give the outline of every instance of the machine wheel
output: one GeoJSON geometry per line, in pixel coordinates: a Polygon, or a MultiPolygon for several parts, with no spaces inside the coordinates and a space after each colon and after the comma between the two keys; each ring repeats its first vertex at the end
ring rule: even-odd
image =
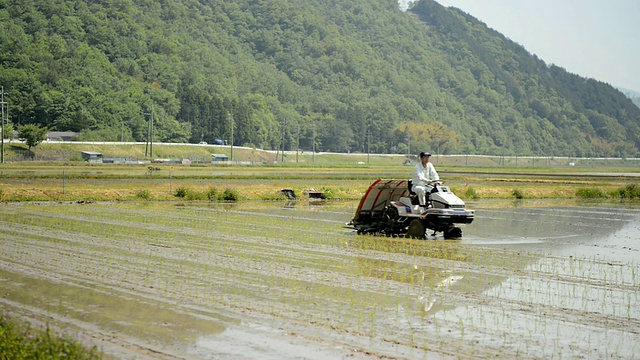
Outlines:
{"type": "Polygon", "coordinates": [[[398,209],[392,206],[390,206],[385,209],[386,227],[385,232],[389,235],[398,233],[399,216],[398,209]]]}
{"type": "Polygon", "coordinates": [[[411,221],[408,227],[407,235],[406,236],[410,238],[419,239],[426,239],[426,238],[425,234],[426,230],[424,226],[420,220],[416,219],[412,220],[414,221],[411,221]]]}
{"type": "Polygon", "coordinates": [[[444,238],[447,239],[457,239],[462,237],[462,232],[461,228],[456,227],[452,227],[444,231],[444,238]]]}

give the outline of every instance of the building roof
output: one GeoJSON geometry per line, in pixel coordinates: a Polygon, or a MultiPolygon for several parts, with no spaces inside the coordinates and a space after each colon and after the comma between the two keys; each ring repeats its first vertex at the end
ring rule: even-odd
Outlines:
{"type": "Polygon", "coordinates": [[[68,131],[64,132],[58,131],[51,131],[46,134],[47,138],[51,139],[64,138],[73,138],[77,136],[77,133],[68,131]]]}

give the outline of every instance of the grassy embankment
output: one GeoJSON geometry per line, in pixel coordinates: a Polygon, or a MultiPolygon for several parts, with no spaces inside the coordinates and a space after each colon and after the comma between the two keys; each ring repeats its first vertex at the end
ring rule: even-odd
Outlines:
{"type": "Polygon", "coordinates": [[[85,359],[101,359],[102,355],[96,347],[86,347],[77,341],[64,336],[60,336],[53,333],[49,327],[42,330],[32,328],[5,313],[0,318],[0,355],[0,359],[24,360],[37,359],[49,359],[53,360],[60,359],[74,360],[85,359]]]}
{"type": "MultiPolygon", "coordinates": [[[[148,163],[152,158],[145,158],[145,144],[113,145],[66,144],[42,144],[32,150],[34,159],[62,159],[57,161],[16,161],[17,155],[25,152],[21,145],[10,145],[5,164],[0,165],[0,200],[5,201],[87,201],[170,200],[270,200],[282,198],[281,189],[293,189],[300,197],[309,189],[322,191],[327,198],[359,199],[371,182],[378,178],[410,177],[412,168],[402,163],[408,158],[403,155],[331,154],[287,153],[282,163],[282,153],[275,164],[276,153],[237,147],[233,149],[233,160],[255,165],[210,164],[212,153],[231,155],[231,147],[172,145],[154,145],[154,159],[191,159],[191,165],[148,163]],[[79,151],[92,151],[104,153],[104,157],[138,159],[140,164],[92,164],[82,161],[79,151]]],[[[567,159],[537,158],[513,158],[466,156],[434,156],[432,160],[452,191],[464,199],[515,199],[592,198],[626,199],[640,197],[635,178],[619,174],[639,173],[638,165],[630,161],[578,160],[575,166],[566,166],[567,159]]]]}

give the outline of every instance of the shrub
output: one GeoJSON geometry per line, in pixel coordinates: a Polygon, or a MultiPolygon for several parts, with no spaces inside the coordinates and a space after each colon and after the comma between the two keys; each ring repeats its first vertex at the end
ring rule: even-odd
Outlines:
{"type": "Polygon", "coordinates": [[[627,185],[624,189],[620,189],[619,192],[619,196],[624,199],[635,199],[640,198],[640,187],[639,187],[635,184],[630,184],[632,185],[627,185]]]}
{"type": "Polygon", "coordinates": [[[178,187],[175,192],[175,196],[179,198],[185,198],[189,195],[190,191],[188,188],[184,187],[178,187]]]}
{"type": "Polygon", "coordinates": [[[226,188],[222,194],[220,198],[225,201],[235,201],[239,200],[239,195],[237,191],[229,188],[226,188]]]}
{"type": "Polygon", "coordinates": [[[149,190],[147,189],[142,189],[144,190],[140,190],[135,194],[136,198],[144,200],[151,200],[151,194],[149,190]]]}
{"type": "Polygon", "coordinates": [[[207,194],[203,192],[200,192],[189,190],[186,196],[187,201],[188,200],[204,200],[207,198],[207,194]]]}
{"type": "Polygon", "coordinates": [[[260,196],[260,200],[267,201],[274,201],[289,200],[285,194],[281,191],[276,192],[267,194],[264,194],[260,196]]]}
{"type": "Polygon", "coordinates": [[[329,188],[324,187],[319,190],[322,192],[321,199],[334,199],[337,197],[334,190],[330,188],[329,188]]]}
{"type": "Polygon", "coordinates": [[[518,189],[514,189],[512,192],[512,195],[517,199],[523,199],[524,197],[524,195],[522,191],[518,189]]]}
{"type": "Polygon", "coordinates": [[[604,198],[606,197],[605,193],[601,190],[597,188],[580,188],[576,190],[576,196],[580,198],[604,198]]]}
{"type": "Polygon", "coordinates": [[[206,193],[206,196],[209,201],[215,201],[217,198],[217,189],[216,189],[213,187],[212,187],[208,189],[206,193]]]}
{"type": "Polygon", "coordinates": [[[74,162],[83,162],[85,161],[82,157],[81,153],[79,152],[73,152],[70,156],[69,161],[74,162]]]}
{"type": "Polygon", "coordinates": [[[472,199],[478,199],[479,197],[475,188],[471,187],[467,187],[465,193],[465,197],[472,199]]]}
{"type": "Polygon", "coordinates": [[[178,187],[175,192],[175,197],[181,198],[187,200],[204,200],[208,199],[210,200],[215,199],[215,195],[216,193],[215,189],[211,189],[206,192],[199,192],[194,190],[187,187],[178,187]]]}

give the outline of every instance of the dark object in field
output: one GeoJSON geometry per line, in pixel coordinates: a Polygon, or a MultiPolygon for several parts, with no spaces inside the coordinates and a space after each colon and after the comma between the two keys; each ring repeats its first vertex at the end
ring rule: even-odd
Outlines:
{"type": "Polygon", "coordinates": [[[291,189],[282,189],[281,192],[286,198],[290,200],[294,200],[297,198],[295,192],[291,189]]]}
{"type": "Polygon", "coordinates": [[[324,199],[324,195],[323,192],[319,191],[309,191],[308,194],[309,198],[312,199],[324,199]]]}
{"type": "Polygon", "coordinates": [[[308,188],[303,190],[303,195],[308,196],[310,200],[319,200],[326,199],[324,192],[320,191],[318,191],[312,188],[308,188]]]}

